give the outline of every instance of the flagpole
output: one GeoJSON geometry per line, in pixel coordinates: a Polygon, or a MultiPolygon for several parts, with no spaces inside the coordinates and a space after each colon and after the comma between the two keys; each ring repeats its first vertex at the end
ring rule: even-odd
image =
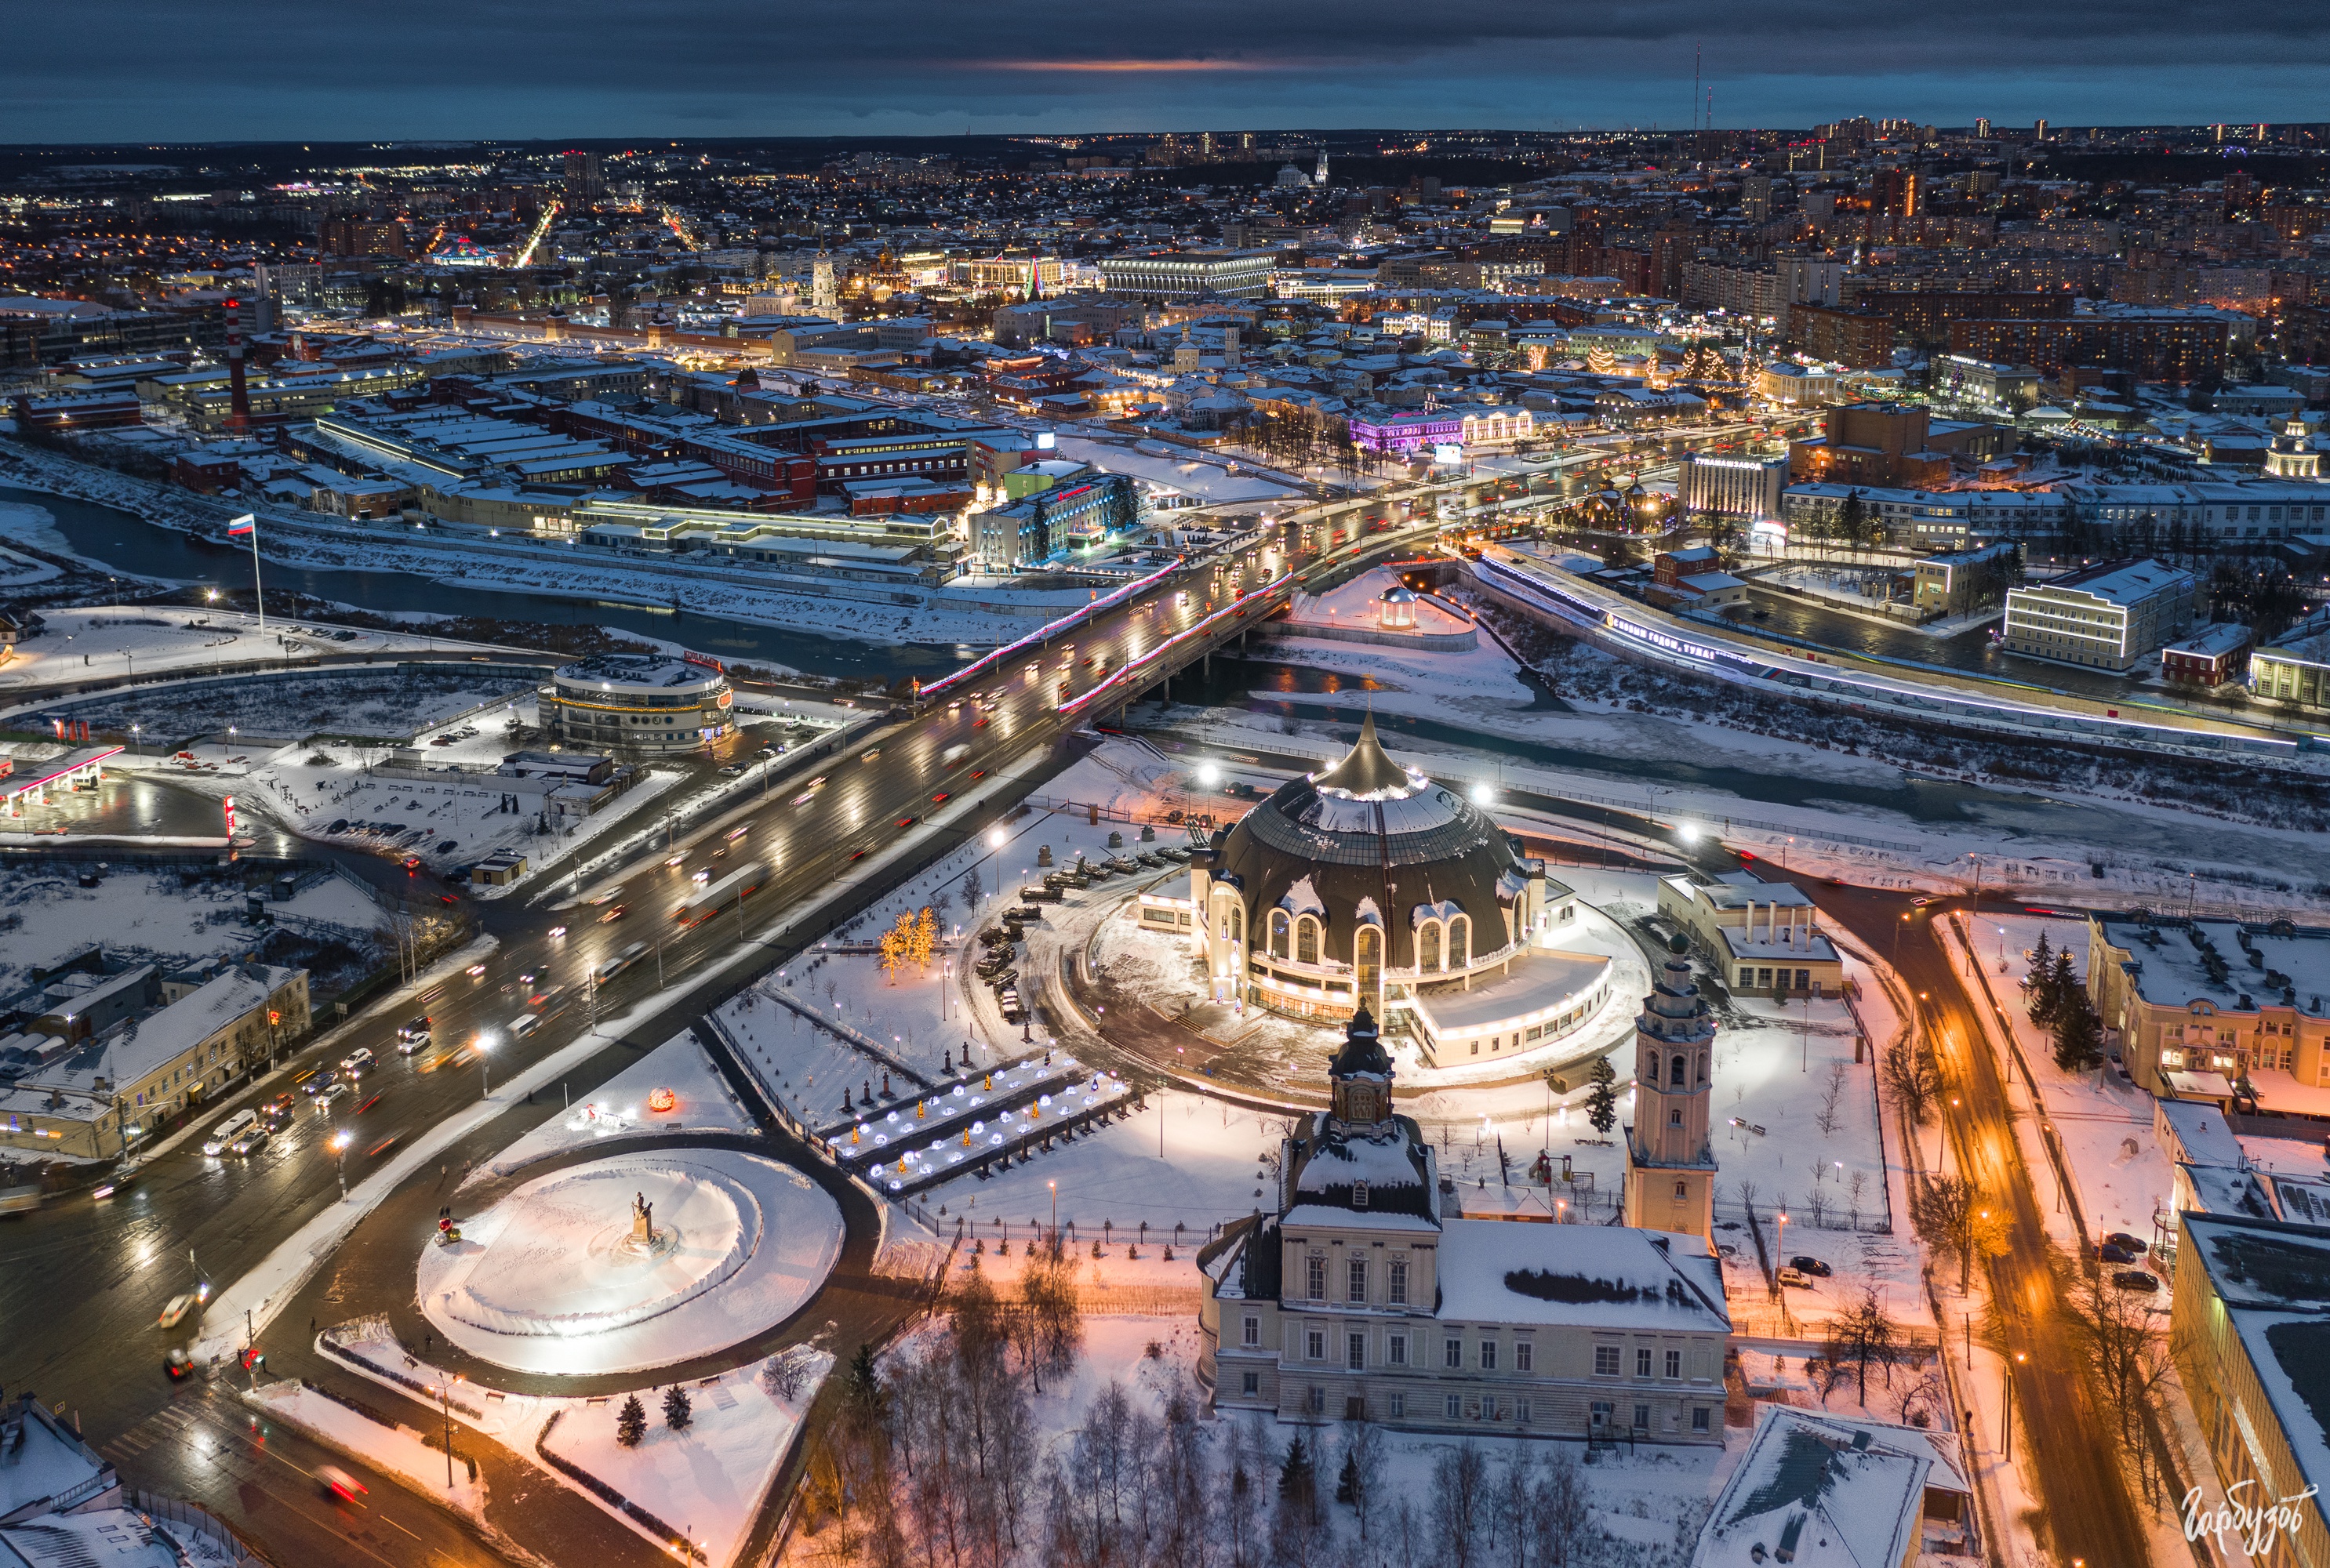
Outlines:
{"type": "Polygon", "coordinates": [[[256,606],[259,635],[263,638],[266,634],[264,613],[263,592],[260,577],[260,561],[257,534],[255,515],[247,514],[230,524],[231,531],[235,524],[244,524],[251,536],[253,562],[254,598],[256,606]]]}

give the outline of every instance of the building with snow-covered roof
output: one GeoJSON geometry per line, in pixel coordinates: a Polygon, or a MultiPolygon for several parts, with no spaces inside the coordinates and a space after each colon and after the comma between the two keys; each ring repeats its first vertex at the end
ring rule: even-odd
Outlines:
{"type": "Polygon", "coordinates": [[[1746,1451],[1716,1500],[1692,1555],[1691,1568],[1759,1568],[1774,1563],[1806,1568],[1909,1568],[1924,1553],[1976,1557],[1972,1491],[1954,1434],[1876,1422],[1842,1419],[1780,1405],[1765,1404],[1746,1451]]]}
{"type": "Polygon", "coordinates": [[[227,970],[156,1011],[59,1050],[51,1050],[0,1093],[0,1148],[81,1159],[108,1158],[128,1153],[176,1116],[207,1101],[238,1078],[307,1032],[311,1021],[308,971],[250,962],[227,970]]]}
{"type": "Polygon", "coordinates": [[[1565,950],[1557,939],[1579,930],[1577,897],[1470,799],[1393,760],[1379,744],[1370,714],[1350,752],[1330,769],[1287,782],[1195,854],[1191,859],[1192,953],[1205,963],[1214,997],[1303,1017],[1346,1020],[1358,1012],[1407,1021],[1430,1066],[1533,1052],[1577,1030],[1606,1000],[1612,959],[1601,953],[1565,950]]]}
{"type": "Polygon", "coordinates": [[[2320,1492],[2330,1484],[2330,1228],[2279,1223],[2237,1214],[2179,1214],[2180,1244],[2173,1280],[2168,1344],[2211,1456],[2222,1496],[2234,1504],[2275,1513],[2250,1533],[2249,1560],[2274,1568],[2330,1561],[2330,1523],[2320,1492]]]}
{"type": "Polygon", "coordinates": [[[1658,912],[1683,930],[1718,969],[1721,980],[1736,993],[1840,995],[1843,975],[1839,952],[1818,927],[1818,909],[1810,897],[1791,883],[1767,883],[1750,871],[1720,874],[1704,881],[1684,874],[1661,878],[1658,889],[1658,912]]]}
{"type": "Polygon", "coordinates": [[[2136,1084],[2157,1096],[2213,1102],[2221,1110],[2244,1109],[2330,1122],[2330,930],[2278,921],[2264,923],[2090,915],[2086,986],[2136,1084]]]}
{"type": "Polygon", "coordinates": [[[1269,1412],[1289,1421],[1369,1420],[1404,1429],[1718,1445],[1722,1440],[1723,1366],[1730,1327],[1719,1263],[1700,1238],[1618,1226],[1518,1223],[1460,1218],[1417,1123],[1391,1110],[1394,1065],[1363,1006],[1331,1063],[1331,1109],[1311,1116],[1283,1143],[1274,1209],[1232,1224],[1198,1256],[1205,1281],[1198,1371],[1217,1409],[1269,1412]]]}

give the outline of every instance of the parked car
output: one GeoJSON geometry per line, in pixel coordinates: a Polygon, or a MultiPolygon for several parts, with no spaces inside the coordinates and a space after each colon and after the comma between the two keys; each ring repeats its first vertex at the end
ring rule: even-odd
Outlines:
{"type": "Polygon", "coordinates": [[[2118,1271],[2113,1275],[2113,1283],[2118,1289],[2141,1293],[2155,1293],[2162,1288],[2157,1277],[2146,1271],[2136,1270],[2118,1271]]]}
{"type": "Polygon", "coordinates": [[[1795,1267],[1784,1267],[1778,1272],[1778,1282],[1782,1287],[1813,1288],[1812,1279],[1795,1267]]]}
{"type": "Polygon", "coordinates": [[[1810,1255],[1797,1255],[1789,1259],[1789,1266],[1809,1276],[1823,1278],[1832,1277],[1833,1267],[1810,1255]]]}
{"type": "Polygon", "coordinates": [[[2111,1233],[2102,1239],[2105,1242],[2121,1247],[2130,1252],[2139,1255],[2145,1254],[2148,1250],[2148,1244],[2144,1241],[2127,1233],[2111,1233]]]}
{"type": "Polygon", "coordinates": [[[2138,1261],[2138,1255],[2109,1240],[2106,1240],[2098,1245],[2098,1256],[2104,1263],[2120,1264],[2138,1261]]]}

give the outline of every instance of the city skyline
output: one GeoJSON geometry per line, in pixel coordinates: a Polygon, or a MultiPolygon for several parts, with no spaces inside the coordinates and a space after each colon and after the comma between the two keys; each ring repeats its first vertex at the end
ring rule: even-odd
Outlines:
{"type": "Polygon", "coordinates": [[[1412,11],[1379,3],[1328,8],[1312,0],[1256,10],[1191,4],[1166,12],[1075,17],[1028,5],[963,14],[903,0],[874,7],[810,4],[774,25],[747,8],[700,5],[684,20],[626,10],[422,7],[381,35],[355,34],[336,17],[257,0],[201,15],[135,0],[112,9],[107,49],[93,52],[62,11],[22,18],[17,49],[1,71],[0,142],[513,137],[1022,133],[1163,130],[1214,123],[1267,128],[1398,125],[1541,129],[1684,128],[1709,116],[1719,128],[1803,125],[1861,112],[1942,123],[2269,122],[2316,117],[2325,77],[2317,59],[2330,14],[2297,6],[2253,8],[2194,31],[2181,9],[2077,6],[2036,12],[1986,3],[1939,12],[1800,5],[1767,16],[1749,33],[1715,6],[1475,7],[1420,33],[1412,11]]]}

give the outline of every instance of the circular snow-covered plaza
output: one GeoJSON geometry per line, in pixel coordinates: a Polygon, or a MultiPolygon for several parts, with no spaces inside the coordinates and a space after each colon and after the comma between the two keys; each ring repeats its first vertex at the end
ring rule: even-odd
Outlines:
{"type": "Polygon", "coordinates": [[[839,1255],[845,1227],[836,1202],[804,1174],[772,1159],[725,1148],[695,1148],[620,1155],[574,1166],[526,1183],[461,1226],[462,1240],[426,1243],[418,1268],[418,1303],[431,1325],[459,1348],[496,1365],[531,1373],[579,1375],[645,1370],[715,1355],[779,1325],[819,1289],[839,1255]]]}

